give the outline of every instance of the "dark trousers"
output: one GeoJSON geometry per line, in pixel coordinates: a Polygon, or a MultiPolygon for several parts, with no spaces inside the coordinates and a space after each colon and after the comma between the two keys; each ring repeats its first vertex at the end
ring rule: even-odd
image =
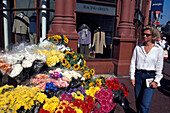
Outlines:
{"type": "Polygon", "coordinates": [[[89,53],[89,44],[80,44],[80,53],[83,54],[84,58],[84,59],[88,59],[89,53]]]}
{"type": "Polygon", "coordinates": [[[155,90],[154,88],[146,87],[146,78],[154,78],[155,76],[155,72],[148,72],[136,71],[135,78],[135,89],[136,103],[137,113],[149,113],[149,111],[153,95],[155,90]]]}
{"type": "Polygon", "coordinates": [[[26,42],[27,36],[26,34],[18,34],[17,32],[16,37],[16,42],[19,43],[26,42]]]}

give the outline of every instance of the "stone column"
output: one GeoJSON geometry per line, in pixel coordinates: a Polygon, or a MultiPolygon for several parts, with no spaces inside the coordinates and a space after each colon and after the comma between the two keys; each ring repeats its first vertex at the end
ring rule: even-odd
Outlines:
{"type": "Polygon", "coordinates": [[[144,10],[143,14],[144,13],[145,18],[144,22],[144,26],[147,25],[148,25],[149,21],[149,12],[151,1],[152,0],[145,0],[145,4],[141,4],[144,5],[145,10],[144,10]]]}
{"type": "Polygon", "coordinates": [[[49,31],[47,36],[49,36],[57,34],[59,35],[62,34],[66,35],[69,39],[69,43],[68,46],[73,49],[73,50],[77,52],[77,48],[78,38],[79,38],[77,34],[76,27],[76,25],[74,17],[74,12],[76,1],[74,0],[55,0],[55,16],[53,21],[52,22],[52,26],[50,30],[49,31]]]}
{"type": "Polygon", "coordinates": [[[133,24],[134,14],[135,8],[135,0],[121,0],[121,12],[120,21],[117,30],[117,36],[115,37],[113,37],[113,55],[114,73],[117,75],[123,76],[128,75],[129,71],[129,67],[132,54],[136,39],[135,38],[135,28],[133,24]]]}

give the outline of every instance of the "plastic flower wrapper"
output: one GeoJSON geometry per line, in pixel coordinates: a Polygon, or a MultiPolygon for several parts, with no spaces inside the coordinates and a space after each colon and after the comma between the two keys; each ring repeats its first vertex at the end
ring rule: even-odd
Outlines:
{"type": "Polygon", "coordinates": [[[8,74],[10,71],[11,70],[11,66],[8,64],[7,64],[6,60],[5,60],[1,58],[0,59],[0,86],[6,84],[8,81],[8,74]]]}
{"type": "Polygon", "coordinates": [[[48,45],[43,45],[45,46],[41,47],[35,51],[33,52],[40,54],[41,56],[45,56],[46,58],[46,65],[47,63],[48,67],[52,67],[56,65],[57,64],[59,64],[60,60],[60,59],[64,58],[65,54],[59,51],[60,50],[56,47],[58,46],[48,45]]]}

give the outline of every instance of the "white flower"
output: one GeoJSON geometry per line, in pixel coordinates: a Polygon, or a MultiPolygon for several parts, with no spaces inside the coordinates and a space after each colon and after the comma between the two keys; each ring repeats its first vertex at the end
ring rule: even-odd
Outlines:
{"type": "Polygon", "coordinates": [[[23,68],[21,65],[22,64],[16,64],[12,66],[12,72],[8,75],[12,78],[13,78],[20,74],[22,72],[23,68]]]}
{"type": "Polygon", "coordinates": [[[32,66],[33,62],[25,59],[25,60],[22,61],[22,64],[23,68],[28,68],[32,66]]]}

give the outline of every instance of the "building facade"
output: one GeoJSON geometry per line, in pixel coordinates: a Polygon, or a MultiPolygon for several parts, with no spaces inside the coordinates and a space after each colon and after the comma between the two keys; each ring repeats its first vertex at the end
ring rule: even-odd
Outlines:
{"type": "MultiPolygon", "coordinates": [[[[143,26],[149,24],[149,12],[150,4],[151,0],[54,0],[29,0],[27,7],[18,7],[21,5],[16,5],[24,1],[16,0],[12,2],[10,0],[6,0],[8,8],[4,9],[2,5],[0,7],[0,18],[3,18],[3,14],[6,10],[10,16],[10,19],[8,19],[8,23],[10,22],[13,23],[14,17],[18,13],[22,11],[27,15],[31,15],[31,12],[36,12],[37,16],[37,21],[36,25],[37,29],[37,37],[38,41],[43,37],[41,34],[43,28],[42,25],[42,19],[43,15],[42,10],[46,10],[45,16],[47,20],[46,32],[46,36],[49,36],[57,34],[64,34],[68,37],[70,41],[68,46],[72,48],[77,52],[85,52],[82,54],[88,54],[86,58],[87,66],[96,70],[96,73],[114,74],[120,76],[124,76],[128,75],[129,71],[130,60],[132,55],[133,50],[136,44],[142,42],[141,34],[141,30],[143,26]],[[97,52],[97,40],[99,39],[101,44],[101,39],[103,40],[102,47],[102,52],[97,52]],[[85,43],[80,41],[81,38],[90,38],[91,41],[89,43],[85,43]],[[41,7],[45,2],[46,8],[41,7]],[[96,51],[92,56],[91,52],[96,51]],[[87,25],[84,30],[83,25],[87,25]],[[87,35],[88,32],[91,35],[87,35]],[[86,47],[85,50],[82,49],[86,47]],[[84,51],[88,50],[87,52],[84,51]]],[[[3,19],[1,19],[0,23],[1,43],[1,48],[4,48],[4,32],[3,19]]],[[[12,25],[8,24],[8,30],[10,37],[16,37],[12,33],[12,25]]],[[[4,2],[0,2],[1,5],[4,2]]]]}

